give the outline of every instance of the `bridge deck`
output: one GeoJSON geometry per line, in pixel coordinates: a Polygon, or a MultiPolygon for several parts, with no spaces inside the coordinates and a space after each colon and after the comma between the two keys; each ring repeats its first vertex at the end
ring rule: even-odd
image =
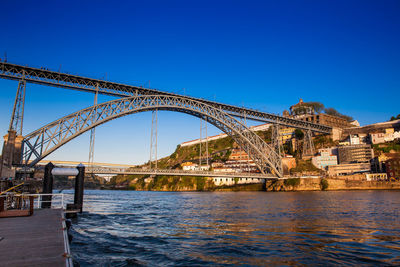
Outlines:
{"type": "Polygon", "coordinates": [[[62,214],[60,209],[45,209],[41,210],[35,210],[33,216],[25,217],[1,218],[0,221],[0,266],[66,266],[66,262],[63,255],[65,250],[64,243],[64,239],[62,225],[62,214]]]}

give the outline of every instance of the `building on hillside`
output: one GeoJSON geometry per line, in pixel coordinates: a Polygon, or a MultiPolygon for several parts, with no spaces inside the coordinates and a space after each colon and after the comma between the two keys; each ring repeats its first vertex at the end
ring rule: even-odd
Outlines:
{"type": "Polygon", "coordinates": [[[372,144],[379,144],[387,142],[390,142],[400,138],[400,131],[395,131],[394,128],[387,128],[382,132],[370,133],[370,139],[372,144]]]}
{"type": "Polygon", "coordinates": [[[293,118],[313,123],[325,125],[333,127],[342,128],[355,127],[356,122],[351,122],[347,121],[347,119],[322,113],[316,113],[313,107],[308,105],[306,102],[305,104],[301,98],[299,103],[295,104],[290,107],[290,114],[293,118]]]}
{"type": "Polygon", "coordinates": [[[297,167],[296,160],[293,156],[286,155],[286,156],[282,158],[282,162],[283,174],[290,174],[290,171],[291,169],[297,167]]]}
{"type": "Polygon", "coordinates": [[[397,153],[382,153],[378,156],[373,158],[371,161],[371,171],[374,173],[386,173],[386,169],[385,162],[390,159],[395,158],[400,158],[400,152],[395,152],[397,153]]]}
{"type": "Polygon", "coordinates": [[[223,167],[223,162],[213,162],[211,165],[212,169],[213,168],[223,167]]]}
{"type": "Polygon", "coordinates": [[[198,166],[199,165],[192,162],[184,162],[186,163],[182,163],[181,166],[184,171],[193,171],[197,169],[198,166]]]}
{"type": "Polygon", "coordinates": [[[330,115],[322,113],[318,114],[297,116],[294,118],[312,123],[320,124],[332,127],[342,128],[353,127],[355,126],[349,122],[345,119],[340,117],[330,115]]]}
{"type": "Polygon", "coordinates": [[[386,171],[387,174],[390,180],[400,180],[400,157],[398,158],[392,158],[385,161],[386,171]]]}
{"type": "Polygon", "coordinates": [[[206,171],[210,170],[210,165],[201,165],[197,167],[196,170],[201,171],[206,171]]]}
{"type": "Polygon", "coordinates": [[[328,166],[338,165],[337,156],[337,148],[333,147],[335,148],[328,148],[320,149],[319,148],[318,153],[320,155],[312,157],[312,164],[317,167],[317,168],[326,170],[328,166]]]}
{"type": "Polygon", "coordinates": [[[262,183],[263,183],[263,179],[255,178],[230,178],[218,177],[214,177],[213,180],[215,185],[219,186],[224,185],[247,184],[262,183]]]}
{"type": "Polygon", "coordinates": [[[351,134],[346,137],[346,138],[339,142],[339,145],[343,146],[354,145],[365,144],[369,144],[370,142],[369,136],[366,134],[361,133],[359,134],[351,134]]]}
{"type": "Polygon", "coordinates": [[[369,181],[387,181],[388,179],[387,174],[385,173],[371,173],[369,174],[365,174],[366,176],[366,180],[369,181]]]}
{"type": "Polygon", "coordinates": [[[230,167],[222,166],[221,167],[217,167],[213,168],[213,171],[216,173],[232,173],[236,172],[236,170],[230,167]]]}
{"type": "Polygon", "coordinates": [[[381,142],[385,142],[385,137],[389,142],[397,138],[400,138],[400,120],[396,120],[394,121],[390,121],[377,123],[360,127],[352,127],[346,128],[342,130],[341,137],[344,138],[349,135],[362,134],[368,135],[368,142],[372,142],[373,144],[381,142]]]}
{"type": "Polygon", "coordinates": [[[339,146],[338,149],[338,160],[339,164],[361,163],[369,163],[372,158],[374,157],[373,150],[370,145],[350,145],[348,146],[339,146]]]}
{"type": "Polygon", "coordinates": [[[284,144],[289,141],[294,137],[294,134],[295,128],[285,127],[279,129],[279,136],[281,144],[284,144]]]}
{"type": "Polygon", "coordinates": [[[292,105],[289,109],[290,111],[290,115],[294,116],[307,115],[313,115],[315,112],[313,108],[302,101],[304,100],[300,98],[299,103],[292,105]]]}
{"type": "Polygon", "coordinates": [[[344,164],[334,165],[328,166],[328,175],[331,176],[340,176],[353,174],[358,173],[363,173],[370,172],[370,164],[368,163],[353,163],[351,164],[344,164]]]}

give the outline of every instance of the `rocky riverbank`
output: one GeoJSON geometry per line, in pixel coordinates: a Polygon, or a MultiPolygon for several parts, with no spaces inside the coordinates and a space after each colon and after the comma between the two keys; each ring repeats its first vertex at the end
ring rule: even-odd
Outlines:
{"type": "Polygon", "coordinates": [[[341,190],[381,190],[396,189],[400,189],[400,182],[374,181],[368,181],[352,180],[315,178],[292,178],[287,180],[267,181],[265,188],[266,191],[300,191],[341,190]]]}

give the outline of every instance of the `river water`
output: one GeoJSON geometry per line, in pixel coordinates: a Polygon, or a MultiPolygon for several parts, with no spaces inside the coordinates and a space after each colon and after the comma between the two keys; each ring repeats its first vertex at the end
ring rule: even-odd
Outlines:
{"type": "Polygon", "coordinates": [[[78,219],[73,221],[71,249],[74,258],[82,266],[227,266],[244,265],[248,266],[305,265],[323,266],[336,265],[356,265],[375,266],[400,265],[400,191],[272,192],[154,192],[85,190],[84,212],[78,219]]]}

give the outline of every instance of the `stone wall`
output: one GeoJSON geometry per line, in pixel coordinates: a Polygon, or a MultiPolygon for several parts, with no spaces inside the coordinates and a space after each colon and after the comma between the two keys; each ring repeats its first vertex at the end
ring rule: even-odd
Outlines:
{"type": "MultiPolygon", "coordinates": [[[[323,179],[326,180],[328,185],[325,190],[364,190],[387,189],[400,189],[400,182],[376,181],[345,180],[343,179],[323,179]]],[[[285,182],[285,180],[271,181],[266,182],[266,191],[317,191],[322,190],[322,183],[320,178],[294,178],[300,180],[298,184],[293,186],[289,181],[285,182]]]]}

